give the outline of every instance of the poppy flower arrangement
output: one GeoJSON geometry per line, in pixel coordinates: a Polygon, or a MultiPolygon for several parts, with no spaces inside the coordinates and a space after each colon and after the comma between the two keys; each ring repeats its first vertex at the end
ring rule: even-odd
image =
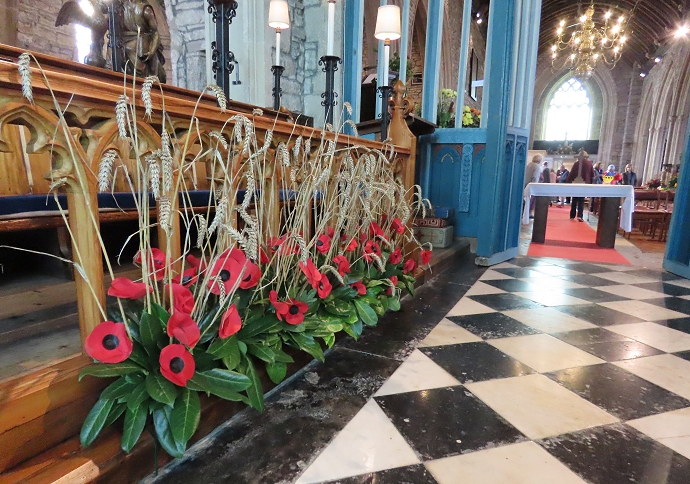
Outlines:
{"type": "MultiPolygon", "coordinates": [[[[176,224],[160,225],[166,219],[159,206],[159,222],[150,218],[152,210],[143,206],[139,216],[140,244],[133,263],[142,270],[140,278],[113,277],[102,322],[86,337],[85,351],[96,363],[84,369],[80,376],[115,378],[105,389],[83,423],[80,440],[84,446],[91,444],[107,424],[122,425],[121,447],[129,453],[147,426],[167,454],[180,458],[201,420],[201,399],[212,397],[242,402],[261,412],[264,406],[260,374],[264,372],[275,384],[283,381],[297,351],[324,361],[324,351],[343,337],[359,338],[366,326],[374,326],[387,311],[400,311],[402,294],[414,292],[416,268],[430,263],[431,251],[422,250],[408,224],[415,212],[422,209],[421,195],[402,186],[392,171],[394,154],[360,147],[339,151],[325,138],[317,149],[310,148],[310,140],[258,140],[251,119],[236,114],[229,123],[232,143],[218,143],[186,157],[177,152],[173,169],[180,177],[161,172],[170,167],[163,162],[155,173],[148,170],[152,163],[139,160],[139,172],[148,177],[142,191],[154,186],[153,176],[160,176],[159,188],[174,179],[183,195],[186,164],[199,160],[193,156],[210,156],[212,198],[204,216],[176,207],[171,213],[180,216],[180,249],[172,248],[176,224]],[[266,184],[280,179],[282,193],[291,194],[276,213],[266,184]],[[152,246],[147,230],[158,225],[158,248],[152,246]],[[239,187],[262,196],[238,196],[239,187]],[[267,175],[269,166],[281,176],[267,175]]],[[[179,144],[166,149],[180,150],[179,144]]]]}

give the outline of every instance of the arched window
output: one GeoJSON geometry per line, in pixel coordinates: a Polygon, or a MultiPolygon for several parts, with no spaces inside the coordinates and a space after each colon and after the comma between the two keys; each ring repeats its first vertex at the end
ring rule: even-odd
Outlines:
{"type": "Polygon", "coordinates": [[[592,108],[588,94],[582,83],[573,77],[564,82],[552,97],[548,107],[545,137],[546,141],[579,140],[586,140],[590,138],[592,115],[592,108]]]}

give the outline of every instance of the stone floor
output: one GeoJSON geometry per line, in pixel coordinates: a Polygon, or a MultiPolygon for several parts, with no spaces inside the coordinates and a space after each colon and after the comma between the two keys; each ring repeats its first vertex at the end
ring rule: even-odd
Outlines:
{"type": "Polygon", "coordinates": [[[187,457],[167,467],[153,483],[211,482],[246,483],[508,484],[597,483],[687,484],[690,480],[690,282],[664,272],[632,266],[610,266],[561,260],[518,258],[486,270],[473,266],[472,257],[466,255],[404,302],[402,312],[389,315],[357,342],[345,338],[328,354],[325,364],[314,362],[269,395],[264,415],[247,409],[194,447],[187,457]]]}

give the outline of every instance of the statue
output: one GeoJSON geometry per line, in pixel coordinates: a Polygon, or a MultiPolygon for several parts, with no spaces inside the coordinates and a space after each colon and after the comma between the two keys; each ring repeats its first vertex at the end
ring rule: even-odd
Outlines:
{"type": "Polygon", "coordinates": [[[163,51],[154,10],[147,0],[87,0],[94,12],[90,16],[76,1],[70,0],[63,4],[56,20],[56,27],[74,23],[91,29],[92,40],[91,51],[84,60],[86,64],[105,68],[107,63],[103,53],[106,35],[109,31],[111,19],[115,25],[116,51],[116,67],[123,65],[125,72],[143,77],[154,75],[162,82],[166,82],[163,51]]]}

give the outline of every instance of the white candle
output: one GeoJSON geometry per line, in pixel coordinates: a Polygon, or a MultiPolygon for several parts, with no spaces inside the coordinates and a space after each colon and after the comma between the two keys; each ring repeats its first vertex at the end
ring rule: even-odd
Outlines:
{"type": "Polygon", "coordinates": [[[275,64],[276,66],[280,66],[281,58],[280,60],[281,52],[281,45],[280,41],[281,37],[281,33],[280,29],[276,29],[276,45],[275,64]]]}
{"type": "Polygon", "coordinates": [[[328,7],[328,26],[327,49],[327,56],[334,56],[334,41],[335,19],[335,0],[329,0],[328,7]]]}
{"type": "Polygon", "coordinates": [[[388,86],[389,82],[389,68],[390,46],[390,41],[386,40],[384,43],[383,69],[383,78],[381,82],[381,86],[388,86]]]}

